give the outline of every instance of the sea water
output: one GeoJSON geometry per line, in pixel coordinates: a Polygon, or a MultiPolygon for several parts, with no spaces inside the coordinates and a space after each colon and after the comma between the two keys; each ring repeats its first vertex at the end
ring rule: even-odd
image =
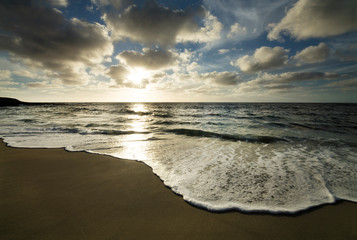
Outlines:
{"type": "Polygon", "coordinates": [[[332,203],[339,199],[357,201],[357,104],[247,103],[68,103],[64,104],[42,104],[0,108],[0,135],[10,146],[35,148],[40,147],[52,148],[63,147],[69,151],[84,151],[144,162],[153,169],[154,173],[162,179],[163,183],[192,204],[209,210],[220,211],[236,209],[246,211],[295,212],[326,203],[332,203]]]}

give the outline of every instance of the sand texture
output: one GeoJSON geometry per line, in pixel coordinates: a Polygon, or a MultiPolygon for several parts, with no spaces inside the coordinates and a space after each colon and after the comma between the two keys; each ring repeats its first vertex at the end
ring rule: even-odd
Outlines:
{"type": "Polygon", "coordinates": [[[214,213],[193,207],[163,185],[159,178],[153,174],[150,168],[138,162],[81,152],[67,152],[62,149],[27,149],[6,147],[1,141],[0,146],[0,239],[8,240],[13,239],[62,239],[170,239],[336,239],[357,239],[357,203],[341,202],[337,204],[320,207],[295,215],[274,215],[262,213],[244,213],[238,212],[214,213]]]}

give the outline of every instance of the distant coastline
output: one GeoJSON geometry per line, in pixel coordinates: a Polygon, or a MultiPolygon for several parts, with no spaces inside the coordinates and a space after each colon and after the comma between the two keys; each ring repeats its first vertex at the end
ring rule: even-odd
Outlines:
{"type": "Polygon", "coordinates": [[[304,101],[298,102],[244,102],[209,102],[211,101],[203,102],[200,101],[196,102],[185,101],[179,102],[96,102],[98,101],[90,102],[53,102],[49,101],[41,102],[27,102],[21,101],[15,98],[4,97],[0,97],[0,107],[3,106],[9,106],[30,105],[34,105],[49,104],[53,105],[62,104],[84,104],[89,103],[110,104],[126,104],[147,103],[151,104],[154,103],[170,103],[175,104],[190,103],[211,104],[215,103],[238,104],[357,104],[357,102],[302,102],[304,101]]]}
{"type": "Polygon", "coordinates": [[[26,105],[30,103],[23,102],[19,100],[14,98],[0,97],[0,106],[13,106],[26,105]]]}
{"type": "Polygon", "coordinates": [[[0,107],[14,106],[29,105],[38,105],[42,103],[28,102],[24,102],[19,100],[15,98],[4,97],[0,97],[0,107]]]}

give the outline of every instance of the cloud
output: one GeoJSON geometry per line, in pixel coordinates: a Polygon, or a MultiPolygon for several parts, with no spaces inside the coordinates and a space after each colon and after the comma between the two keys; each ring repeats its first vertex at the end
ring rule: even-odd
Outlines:
{"type": "Polygon", "coordinates": [[[110,87],[117,88],[144,88],[150,83],[149,80],[150,76],[146,76],[148,77],[140,80],[142,81],[138,82],[134,82],[130,80],[130,76],[133,72],[125,66],[123,65],[114,65],[107,69],[106,73],[109,77],[115,81],[115,84],[110,87]]]}
{"type": "Polygon", "coordinates": [[[219,49],[218,52],[220,54],[224,54],[229,52],[231,50],[227,49],[219,49]]]}
{"type": "MultiPolygon", "coordinates": [[[[47,72],[52,77],[60,78],[64,84],[81,84],[86,82],[88,77],[86,72],[86,68],[101,63],[106,56],[110,56],[113,51],[113,46],[109,38],[107,29],[103,26],[97,23],[93,24],[74,18],[68,20],[64,18],[61,12],[55,9],[44,6],[33,5],[26,1],[15,1],[13,2],[0,4],[0,30],[2,33],[0,37],[0,49],[9,51],[12,60],[21,61],[30,67],[39,68],[47,72]]],[[[64,5],[65,1],[57,1],[54,3],[64,5]]]]}
{"type": "Polygon", "coordinates": [[[214,95],[227,93],[232,91],[242,80],[240,77],[238,72],[228,72],[230,71],[218,72],[215,71],[211,72],[199,73],[195,71],[190,72],[184,72],[186,73],[174,72],[169,74],[164,72],[157,72],[148,77],[148,81],[151,85],[151,89],[161,90],[162,91],[176,93],[184,93],[182,92],[191,93],[196,92],[205,93],[210,95],[214,95]]]}
{"type": "Polygon", "coordinates": [[[11,78],[12,73],[8,70],[0,70],[0,80],[10,80],[11,78]]]}
{"type": "Polygon", "coordinates": [[[246,27],[242,27],[239,23],[233,23],[235,24],[231,25],[229,33],[227,35],[228,38],[233,38],[239,35],[244,35],[248,32],[247,31],[246,27]]]}
{"type": "Polygon", "coordinates": [[[92,3],[100,7],[103,7],[112,6],[116,9],[119,9],[124,6],[127,6],[130,1],[126,0],[91,0],[92,3]]]}
{"type": "Polygon", "coordinates": [[[153,1],[149,1],[142,7],[132,5],[127,8],[120,15],[112,11],[104,13],[103,18],[107,25],[112,31],[113,37],[118,40],[130,39],[130,40],[152,46],[158,44],[162,46],[173,46],[178,42],[185,42],[189,41],[200,42],[207,42],[218,38],[222,25],[218,22],[217,18],[213,16],[202,7],[194,9],[174,10],[159,5],[153,1]],[[203,26],[199,26],[199,21],[203,21],[203,26]]]}
{"type": "Polygon", "coordinates": [[[41,82],[32,82],[30,83],[25,84],[30,88],[50,88],[53,86],[47,83],[41,82]]]}
{"type": "Polygon", "coordinates": [[[169,68],[176,62],[177,56],[172,51],[168,51],[160,49],[154,49],[144,48],[142,53],[134,51],[124,51],[120,53],[117,57],[121,62],[132,67],[142,67],[149,70],[156,70],[169,68]]]}
{"type": "Polygon", "coordinates": [[[287,13],[286,15],[279,23],[271,25],[271,29],[268,35],[268,40],[282,40],[281,33],[285,34],[288,33],[294,38],[299,40],[303,39],[333,36],[356,30],[357,26],[356,16],[357,2],[354,0],[313,0],[315,1],[307,0],[299,0],[287,13]]]}
{"type": "Polygon", "coordinates": [[[357,43],[343,43],[341,47],[340,45],[336,50],[334,54],[337,57],[342,61],[357,61],[357,43]]]}
{"type": "Polygon", "coordinates": [[[47,0],[47,2],[49,2],[54,6],[62,7],[66,7],[68,5],[68,1],[66,0],[47,0]]]}
{"type": "Polygon", "coordinates": [[[14,75],[23,77],[32,78],[38,77],[37,75],[27,70],[23,69],[19,70],[17,70],[13,72],[14,75]]]}
{"type": "MultiPolygon", "coordinates": [[[[66,0],[30,0],[32,1],[27,1],[27,2],[28,5],[37,6],[56,7],[67,7],[68,5],[68,1],[66,0]]],[[[11,1],[11,0],[7,2],[19,3],[17,2],[25,3],[26,1],[18,0],[14,1],[14,0],[11,1]]],[[[6,3],[6,0],[5,1],[6,3]]]]}
{"type": "Polygon", "coordinates": [[[231,30],[232,23],[239,23],[240,26],[244,26],[246,30],[244,35],[235,35],[235,37],[226,39],[222,39],[223,43],[229,40],[239,41],[256,38],[266,31],[266,26],[270,23],[279,21],[284,15],[284,9],[291,4],[294,0],[256,0],[252,1],[242,0],[226,0],[222,1],[212,0],[203,0],[204,6],[211,11],[214,15],[219,16],[219,20],[227,27],[222,31],[225,31],[225,36],[227,36],[231,30]]]}
{"type": "Polygon", "coordinates": [[[342,76],[340,75],[335,73],[323,72],[285,72],[287,73],[277,74],[277,75],[265,73],[262,78],[262,79],[269,80],[282,83],[283,82],[290,82],[288,83],[294,82],[298,82],[325,79],[334,79],[342,76]]]}
{"type": "Polygon", "coordinates": [[[340,88],[344,89],[345,90],[356,90],[357,88],[357,78],[352,78],[354,79],[350,79],[338,81],[327,84],[327,87],[340,88]]]}
{"type": "Polygon", "coordinates": [[[129,70],[125,67],[121,65],[117,65],[115,66],[111,66],[108,71],[107,74],[109,76],[115,81],[117,85],[122,85],[124,84],[126,80],[126,76],[129,72],[129,70]]]}
{"type": "MultiPolygon", "coordinates": [[[[121,62],[117,65],[112,66],[107,70],[105,74],[115,81],[116,87],[137,88],[144,88],[149,84],[154,88],[164,90],[169,84],[174,85],[175,82],[183,83],[181,80],[185,79],[188,81],[193,81],[199,79],[198,73],[193,71],[200,66],[195,62],[196,58],[196,51],[190,51],[186,49],[180,53],[172,49],[168,50],[155,48],[156,49],[143,48],[141,52],[135,51],[124,51],[118,54],[117,59],[121,62]]],[[[177,89],[179,84],[175,85],[177,89]]]]}
{"type": "Polygon", "coordinates": [[[304,49],[300,52],[297,52],[297,53],[294,58],[301,62],[308,63],[312,63],[321,62],[325,60],[326,60],[329,55],[329,49],[328,47],[325,43],[321,43],[317,46],[310,46],[304,49]]]}
{"type": "Polygon", "coordinates": [[[217,17],[212,15],[209,11],[205,11],[205,17],[203,20],[203,27],[201,27],[195,31],[190,31],[192,30],[187,31],[185,30],[179,33],[179,34],[176,38],[177,43],[178,42],[190,42],[205,43],[212,42],[221,38],[220,34],[223,27],[222,22],[218,21],[217,17]]]}
{"type": "Polygon", "coordinates": [[[255,52],[253,56],[246,55],[236,60],[237,61],[231,64],[238,67],[244,72],[247,73],[254,73],[262,70],[266,70],[281,67],[287,64],[288,57],[287,52],[290,51],[281,47],[275,47],[273,48],[264,46],[255,50],[255,52]]]}
{"type": "Polygon", "coordinates": [[[230,71],[219,72],[213,71],[215,72],[204,73],[199,75],[200,79],[207,81],[207,80],[219,85],[235,85],[241,82],[241,78],[240,78],[238,73],[236,72],[228,72],[230,71]]]}
{"type": "Polygon", "coordinates": [[[335,79],[341,77],[341,75],[335,73],[323,72],[287,72],[280,74],[272,74],[266,73],[259,75],[256,79],[243,83],[239,85],[239,91],[244,92],[252,92],[267,91],[265,90],[272,91],[283,91],[291,89],[300,89],[299,83],[307,81],[324,80],[335,79]]]}

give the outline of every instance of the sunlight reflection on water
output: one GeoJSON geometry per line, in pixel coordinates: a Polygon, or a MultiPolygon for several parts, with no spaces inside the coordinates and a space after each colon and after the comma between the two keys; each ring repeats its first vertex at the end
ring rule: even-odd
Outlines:
{"type": "MultiPolygon", "coordinates": [[[[146,120],[147,116],[133,115],[128,118],[132,121],[128,125],[128,131],[132,131],[136,133],[122,136],[120,136],[120,140],[117,142],[122,146],[118,150],[116,154],[118,156],[125,158],[144,161],[148,159],[147,153],[148,151],[149,141],[146,140],[151,137],[151,134],[147,134],[148,124],[146,120]]],[[[148,112],[147,107],[143,104],[134,104],[131,109],[133,112],[138,113],[148,112]]]]}

